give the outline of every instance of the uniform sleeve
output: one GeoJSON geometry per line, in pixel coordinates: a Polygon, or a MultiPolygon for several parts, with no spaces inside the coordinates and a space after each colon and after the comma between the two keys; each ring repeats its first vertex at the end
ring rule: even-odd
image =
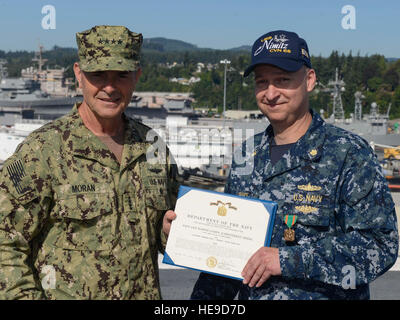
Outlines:
{"type": "Polygon", "coordinates": [[[23,144],[16,153],[5,162],[0,173],[0,299],[39,299],[43,297],[37,275],[33,266],[33,254],[34,240],[43,226],[51,201],[45,196],[47,184],[44,178],[46,170],[41,169],[41,164],[39,159],[35,157],[35,151],[23,144]]]}
{"type": "Polygon", "coordinates": [[[388,270],[395,263],[398,254],[399,238],[394,203],[379,164],[369,147],[359,150],[352,150],[348,152],[339,182],[338,199],[333,217],[336,230],[335,235],[326,237],[313,243],[305,241],[296,246],[279,248],[282,275],[289,278],[310,279],[339,286],[346,289],[351,288],[355,289],[355,286],[369,283],[388,270]]]}
{"type": "MultiPolygon", "coordinates": [[[[167,148],[167,160],[166,158],[167,166],[167,184],[168,210],[174,210],[176,203],[178,194],[179,186],[178,179],[177,181],[178,171],[177,166],[173,157],[167,148]]],[[[160,233],[159,252],[164,253],[167,241],[167,237],[164,233],[162,229],[163,215],[160,222],[160,233]]]]}

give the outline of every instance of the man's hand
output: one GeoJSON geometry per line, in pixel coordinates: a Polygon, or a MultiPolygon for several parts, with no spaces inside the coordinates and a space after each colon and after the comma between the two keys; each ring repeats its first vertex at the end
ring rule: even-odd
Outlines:
{"type": "Polygon", "coordinates": [[[163,220],[163,231],[168,237],[170,230],[172,221],[176,218],[176,214],[174,211],[170,210],[168,210],[165,214],[163,220]]]}
{"type": "Polygon", "coordinates": [[[279,257],[279,249],[277,248],[263,247],[254,253],[247,263],[242,272],[243,279],[243,284],[247,284],[251,287],[255,286],[260,287],[264,282],[270,278],[270,276],[281,275],[281,271],[279,257]]]}

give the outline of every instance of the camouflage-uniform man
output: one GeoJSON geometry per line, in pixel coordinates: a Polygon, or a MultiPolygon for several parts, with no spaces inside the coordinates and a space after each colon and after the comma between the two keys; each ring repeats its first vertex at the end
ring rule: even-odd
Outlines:
{"type": "Polygon", "coordinates": [[[316,81],[315,71],[311,68],[308,47],[305,41],[292,32],[274,31],[261,36],[253,45],[251,66],[245,71],[245,77],[254,70],[255,76],[255,93],[258,107],[270,121],[270,126],[263,132],[254,137],[255,150],[244,164],[234,163],[224,192],[275,201],[279,204],[270,248],[260,248],[249,260],[243,271],[243,282],[201,273],[192,294],[192,299],[233,299],[239,290],[239,298],[260,299],[369,299],[369,283],[388,270],[395,263],[398,252],[398,234],[394,204],[376,157],[366,141],[356,135],[324,122],[318,114],[309,109],[308,96],[313,89],[316,81]],[[249,163],[254,165],[247,171],[249,163]]]}
{"type": "Polygon", "coordinates": [[[147,141],[148,128],[139,122],[127,117],[124,113],[140,75],[139,56],[143,36],[120,26],[97,26],[76,35],[80,62],[74,64],[75,74],[83,93],[83,102],[74,106],[70,113],[46,125],[29,135],[12,156],[5,162],[0,175],[0,299],[160,299],[157,257],[159,250],[163,250],[167,238],[161,230],[166,211],[174,207],[177,191],[175,176],[176,168],[171,164],[168,152],[153,150],[154,141],[147,141]],[[159,162],[148,162],[146,155],[158,156],[159,162]]]}

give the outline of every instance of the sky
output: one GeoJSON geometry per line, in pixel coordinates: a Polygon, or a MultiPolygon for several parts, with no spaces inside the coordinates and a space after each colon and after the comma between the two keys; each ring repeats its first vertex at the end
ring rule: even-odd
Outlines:
{"type": "Polygon", "coordinates": [[[185,41],[203,48],[226,49],[252,44],[258,37],[272,30],[283,30],[294,31],[306,40],[312,55],[327,57],[334,50],[347,54],[351,51],[353,55],[364,55],[381,54],[388,58],[393,57],[400,58],[400,0],[394,0],[273,0],[106,0],[0,0],[0,50],[8,51],[25,50],[36,51],[40,42],[46,50],[56,46],[76,48],[75,33],[88,29],[95,25],[124,25],[133,31],[142,33],[145,38],[161,37],[185,41]],[[41,10],[50,4],[54,9],[55,16],[50,16],[50,11],[41,10]],[[351,6],[352,10],[342,11],[347,6],[351,6]]]}

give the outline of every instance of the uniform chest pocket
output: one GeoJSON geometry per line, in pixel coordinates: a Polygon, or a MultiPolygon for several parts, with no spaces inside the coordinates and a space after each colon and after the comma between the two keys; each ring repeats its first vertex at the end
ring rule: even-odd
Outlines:
{"type": "Polygon", "coordinates": [[[304,241],[309,242],[314,242],[327,236],[328,233],[333,232],[333,228],[331,228],[331,224],[334,219],[334,210],[329,206],[313,205],[293,203],[286,202],[282,204],[280,208],[277,222],[281,228],[282,241],[284,238],[284,231],[290,227],[295,233],[295,243],[290,244],[300,243],[304,241]],[[293,219],[289,216],[287,220],[285,215],[292,215],[298,217],[293,225],[293,219]]]}
{"type": "MultiPolygon", "coordinates": [[[[322,207],[314,207],[313,206],[312,211],[300,213],[298,213],[298,223],[308,226],[322,227],[326,227],[329,226],[330,218],[330,211],[333,211],[328,208],[322,207]]],[[[307,208],[307,205],[303,207],[307,208]]]]}
{"type": "Polygon", "coordinates": [[[146,188],[145,191],[145,202],[146,208],[161,211],[164,213],[166,210],[171,209],[170,205],[169,196],[166,189],[160,188],[162,189],[156,188],[146,188]]]}
{"type": "Polygon", "coordinates": [[[117,215],[114,209],[113,193],[79,193],[59,198],[57,199],[53,215],[58,226],[58,234],[56,238],[55,245],[64,249],[77,250],[108,250],[114,247],[119,238],[116,234],[116,225],[117,215]]]}
{"type": "Polygon", "coordinates": [[[330,224],[332,220],[333,213],[333,209],[328,207],[318,207],[304,206],[301,208],[304,212],[294,210],[297,217],[297,222],[294,227],[296,234],[296,239],[299,240],[303,237],[312,241],[315,241],[321,238],[326,237],[328,231],[330,233],[330,224]]]}
{"type": "Polygon", "coordinates": [[[168,192],[167,187],[167,174],[166,165],[162,164],[155,164],[143,163],[141,167],[141,171],[145,194],[144,195],[146,208],[164,211],[164,212],[168,209],[170,209],[170,204],[168,192]]]}

